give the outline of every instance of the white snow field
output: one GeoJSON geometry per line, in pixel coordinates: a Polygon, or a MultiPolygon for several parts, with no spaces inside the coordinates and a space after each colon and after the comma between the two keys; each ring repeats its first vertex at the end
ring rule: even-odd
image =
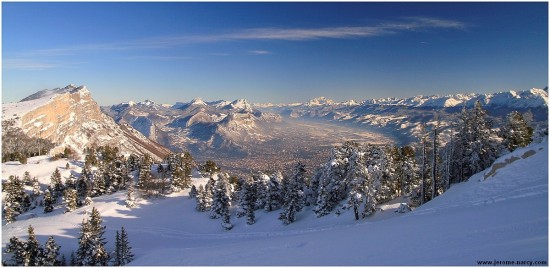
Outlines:
{"type": "MultiPolygon", "coordinates": [[[[220,219],[212,220],[208,214],[195,211],[195,199],[188,199],[188,190],[162,199],[141,200],[137,208],[129,209],[124,206],[125,192],[94,198],[94,204],[63,215],[63,208],[57,207],[52,213],[42,214],[42,207],[19,216],[16,222],[2,226],[2,248],[13,235],[26,239],[27,226],[32,225],[41,244],[52,234],[69,261],[70,251],[76,251],[78,233],[82,220],[93,206],[98,209],[106,226],[107,249],[114,250],[115,231],[125,226],[136,259],[128,265],[136,266],[197,265],[265,266],[270,265],[356,266],[384,265],[478,265],[478,261],[536,261],[545,265],[548,260],[548,142],[516,150],[516,151],[497,160],[498,164],[472,177],[468,182],[453,185],[449,191],[411,212],[403,214],[393,212],[399,205],[398,201],[382,206],[384,210],[369,218],[355,221],[351,211],[345,211],[339,216],[333,214],[317,219],[309,207],[299,213],[297,222],[285,226],[277,219],[279,211],[270,212],[256,211],[257,222],[253,225],[246,225],[246,217],[237,219],[232,215],[233,230],[223,231],[220,219]]],[[[11,174],[22,175],[26,169],[34,176],[44,176],[40,182],[49,183],[49,177],[55,167],[65,167],[66,160],[51,162],[42,158],[40,164],[35,164],[32,158],[26,166],[10,162],[2,164],[2,179],[11,174]]],[[[195,184],[204,184],[207,179],[195,179],[195,184]]],[[[63,176],[67,176],[69,171],[61,168],[63,176]]]]}

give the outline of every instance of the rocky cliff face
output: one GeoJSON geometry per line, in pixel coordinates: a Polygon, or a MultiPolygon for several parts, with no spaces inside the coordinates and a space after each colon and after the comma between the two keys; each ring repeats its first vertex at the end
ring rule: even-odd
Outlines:
{"type": "Polygon", "coordinates": [[[51,90],[43,90],[28,97],[17,103],[3,104],[3,120],[15,119],[17,125],[28,135],[32,137],[38,137],[50,140],[57,145],[51,152],[53,154],[62,152],[66,146],[78,152],[82,152],[84,148],[95,145],[100,146],[106,145],[119,147],[122,153],[150,154],[157,158],[161,158],[168,154],[169,150],[158,144],[148,139],[140,133],[127,126],[118,126],[113,119],[103,113],[85,86],[78,87],[71,85],[64,88],[51,90]]]}

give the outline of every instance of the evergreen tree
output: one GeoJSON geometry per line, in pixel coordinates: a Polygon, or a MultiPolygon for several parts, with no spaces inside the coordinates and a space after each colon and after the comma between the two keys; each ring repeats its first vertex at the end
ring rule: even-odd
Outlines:
{"type": "Polygon", "coordinates": [[[50,178],[51,182],[50,184],[53,190],[51,193],[53,198],[54,198],[54,202],[56,201],[58,197],[62,196],[65,187],[64,187],[59,169],[57,167],[50,178]]]}
{"type": "Polygon", "coordinates": [[[152,159],[150,155],[146,154],[145,154],[142,159],[139,170],[139,175],[137,184],[137,188],[146,196],[151,194],[153,178],[151,171],[152,159]]]}
{"type": "Polygon", "coordinates": [[[201,166],[200,167],[200,171],[208,175],[209,176],[211,176],[216,173],[220,172],[220,169],[215,162],[211,160],[207,160],[205,164],[201,166]]]}
{"type": "Polygon", "coordinates": [[[249,185],[253,184],[252,183],[250,179],[248,179],[240,178],[238,182],[238,187],[239,189],[237,198],[237,202],[236,217],[239,218],[243,217],[247,214],[248,202],[253,202],[252,205],[254,206],[256,202],[255,197],[256,195],[252,192],[254,191],[254,187],[249,185]],[[254,200],[252,201],[247,200],[247,196],[254,200]]]}
{"type": "Polygon", "coordinates": [[[127,190],[126,201],[125,200],[127,208],[131,208],[135,207],[134,189],[134,188],[133,184],[130,184],[127,190]]]}
{"type": "Polygon", "coordinates": [[[198,187],[197,194],[196,202],[197,200],[196,210],[202,212],[204,212],[210,210],[210,204],[211,200],[208,193],[207,193],[202,184],[198,187]]]}
{"type": "Polygon", "coordinates": [[[103,195],[106,193],[107,186],[106,184],[104,171],[103,169],[99,169],[93,174],[92,187],[92,197],[95,197],[103,195]]]}
{"type": "Polygon", "coordinates": [[[44,199],[44,213],[48,213],[52,212],[54,208],[53,206],[55,202],[53,197],[49,190],[46,190],[46,191],[44,199]]]}
{"type": "Polygon", "coordinates": [[[9,242],[6,246],[5,253],[12,254],[10,260],[9,265],[16,266],[23,266],[24,264],[25,257],[26,251],[25,246],[25,242],[22,241],[15,236],[10,238],[9,242]]]}
{"type": "Polygon", "coordinates": [[[212,177],[218,177],[214,186],[213,192],[211,209],[210,218],[215,219],[222,217],[225,213],[229,213],[230,201],[228,194],[227,186],[228,182],[224,177],[216,175],[212,177]]]}
{"type": "Polygon", "coordinates": [[[34,233],[34,229],[31,225],[28,228],[28,238],[25,244],[25,250],[23,264],[25,266],[37,266],[41,265],[40,262],[41,255],[43,251],[43,250],[34,233]]]}
{"type": "Polygon", "coordinates": [[[81,206],[85,204],[85,200],[90,196],[91,190],[90,178],[92,175],[90,171],[84,165],[81,175],[77,180],[76,183],[76,187],[78,199],[78,206],[81,206]]]}
{"type": "Polygon", "coordinates": [[[26,170],[23,177],[23,181],[24,185],[28,186],[32,186],[32,180],[29,172],[27,171],[26,170]]]}
{"type": "Polygon", "coordinates": [[[60,246],[56,243],[53,237],[54,236],[49,236],[49,237],[45,244],[43,253],[43,257],[41,263],[42,266],[57,266],[61,264],[61,261],[58,260],[60,246]]]}
{"type": "Polygon", "coordinates": [[[507,115],[507,120],[505,124],[501,127],[499,135],[503,140],[502,143],[509,151],[513,151],[518,148],[528,146],[533,140],[533,129],[528,123],[524,116],[516,111],[514,111],[507,115]]]}
{"type": "Polygon", "coordinates": [[[30,201],[27,194],[25,192],[23,182],[16,176],[11,175],[6,183],[4,183],[2,190],[6,192],[3,204],[4,212],[4,216],[8,224],[9,223],[14,222],[19,214],[25,212],[30,206],[30,201]]]}
{"type": "Polygon", "coordinates": [[[32,181],[33,193],[32,191],[33,198],[37,198],[42,192],[41,191],[40,184],[36,178],[33,178],[32,181]]]}
{"type": "Polygon", "coordinates": [[[128,235],[124,228],[125,227],[121,227],[120,236],[118,231],[116,232],[115,261],[114,265],[117,266],[123,266],[127,264],[133,260],[134,256],[132,252],[131,251],[132,248],[129,243],[128,239],[128,235]]]}
{"type": "Polygon", "coordinates": [[[89,220],[83,220],[80,233],[79,241],[79,245],[76,256],[76,264],[79,266],[106,266],[110,258],[108,253],[105,249],[106,242],[103,236],[106,227],[102,225],[102,220],[98,210],[94,207],[92,210],[89,220]]]}
{"type": "Polygon", "coordinates": [[[285,191],[286,195],[284,199],[283,210],[280,214],[279,219],[286,225],[290,224],[296,220],[296,214],[301,211],[304,206],[304,198],[303,189],[305,182],[305,176],[306,172],[305,165],[298,163],[294,166],[292,176],[287,186],[289,188],[285,191]]]}
{"type": "Polygon", "coordinates": [[[70,174],[70,175],[65,181],[65,189],[72,189],[76,190],[77,189],[76,184],[77,179],[74,174],[70,174]]]}
{"type": "Polygon", "coordinates": [[[65,212],[70,212],[78,208],[78,198],[76,189],[68,188],[64,190],[64,200],[66,205],[66,209],[65,212]]]}
{"type": "Polygon", "coordinates": [[[247,217],[247,225],[251,225],[255,223],[255,208],[257,196],[256,197],[255,189],[253,181],[247,180],[243,186],[243,204],[244,204],[243,208],[247,217]]]}
{"type": "Polygon", "coordinates": [[[269,177],[269,180],[266,186],[265,197],[265,203],[264,210],[268,211],[272,211],[280,208],[283,202],[281,194],[282,194],[281,183],[282,173],[278,172],[269,177]]]}

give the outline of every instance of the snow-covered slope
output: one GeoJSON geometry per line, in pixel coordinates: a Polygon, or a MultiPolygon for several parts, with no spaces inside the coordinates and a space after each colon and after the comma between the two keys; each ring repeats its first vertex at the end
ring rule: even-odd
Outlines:
{"type": "MultiPolygon", "coordinates": [[[[190,265],[304,265],[331,266],[402,265],[478,265],[478,261],[548,261],[548,142],[517,150],[497,160],[494,166],[475,175],[468,182],[453,185],[449,191],[412,212],[404,214],[394,213],[395,205],[382,206],[384,210],[367,219],[355,221],[349,210],[338,216],[332,214],[318,219],[311,211],[311,207],[300,213],[296,222],[285,227],[277,218],[278,212],[257,211],[255,225],[247,225],[245,217],[237,219],[232,216],[233,230],[224,231],[219,220],[209,219],[208,214],[194,211],[195,201],[188,198],[187,191],[161,199],[140,202],[140,206],[131,210],[124,206],[125,192],[95,198],[93,206],[99,209],[106,226],[107,249],[113,250],[115,233],[122,226],[126,228],[136,259],[129,265],[175,265],[179,266],[190,265]]],[[[85,207],[64,215],[60,209],[45,215],[36,210],[20,216],[17,222],[2,226],[2,244],[4,248],[11,235],[25,238],[28,225],[33,226],[40,242],[44,243],[49,235],[54,235],[61,248],[61,252],[68,257],[71,251],[76,250],[79,225],[92,207],[85,207]]],[[[50,169],[64,166],[66,161],[48,162],[42,158],[40,165],[32,158],[26,166],[13,162],[3,163],[3,179],[9,174],[22,175],[25,170],[38,175],[41,166],[46,163],[50,169]]],[[[206,179],[193,179],[196,185],[205,183],[206,179]]],[[[62,171],[64,176],[70,171],[62,171]]]]}
{"type": "Polygon", "coordinates": [[[51,154],[62,152],[68,146],[78,153],[87,147],[94,145],[100,146],[105,145],[116,146],[120,148],[122,152],[139,154],[148,153],[160,159],[170,151],[151,141],[136,131],[132,131],[127,127],[122,129],[108,116],[101,112],[100,108],[93,99],[89,90],[84,86],[77,87],[70,85],[64,88],[40,91],[16,103],[3,104],[2,111],[2,120],[15,120],[15,126],[20,128],[28,135],[32,137],[38,137],[50,140],[56,145],[51,154]]]}

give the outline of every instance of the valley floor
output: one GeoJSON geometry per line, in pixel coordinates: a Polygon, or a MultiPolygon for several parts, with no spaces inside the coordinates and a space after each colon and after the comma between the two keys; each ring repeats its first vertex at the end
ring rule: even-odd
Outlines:
{"type": "MultiPolygon", "coordinates": [[[[2,226],[2,246],[4,249],[10,237],[17,236],[26,239],[27,226],[32,225],[39,241],[43,244],[49,235],[53,235],[68,259],[71,252],[76,250],[80,223],[93,206],[99,210],[106,226],[107,249],[114,250],[115,231],[125,226],[136,258],[130,265],[136,266],[145,265],[320,265],[478,265],[478,261],[536,261],[547,266],[548,256],[548,146],[546,142],[522,149],[498,159],[496,163],[503,163],[512,156],[522,158],[496,170],[495,176],[484,178],[490,169],[475,175],[468,182],[453,185],[449,191],[412,212],[401,214],[393,212],[399,205],[398,201],[382,206],[383,211],[370,218],[354,221],[351,211],[345,211],[339,216],[332,214],[317,219],[309,206],[300,213],[296,222],[285,227],[278,219],[278,211],[271,212],[257,211],[255,225],[246,225],[246,219],[232,216],[233,230],[224,231],[219,220],[211,220],[208,213],[200,213],[195,210],[195,200],[188,197],[188,190],[161,199],[141,200],[138,207],[131,210],[125,207],[125,192],[94,198],[94,204],[64,215],[59,207],[53,213],[42,214],[42,207],[20,216],[16,222],[2,226]]],[[[20,175],[33,163],[31,159],[26,167],[10,162],[3,164],[2,178],[12,174],[20,175]]],[[[47,180],[55,166],[65,167],[66,161],[50,162],[44,175],[47,180]]],[[[195,184],[205,184],[207,179],[194,179],[195,184]]],[[[30,173],[38,177],[40,172],[36,169],[30,173]]]]}

